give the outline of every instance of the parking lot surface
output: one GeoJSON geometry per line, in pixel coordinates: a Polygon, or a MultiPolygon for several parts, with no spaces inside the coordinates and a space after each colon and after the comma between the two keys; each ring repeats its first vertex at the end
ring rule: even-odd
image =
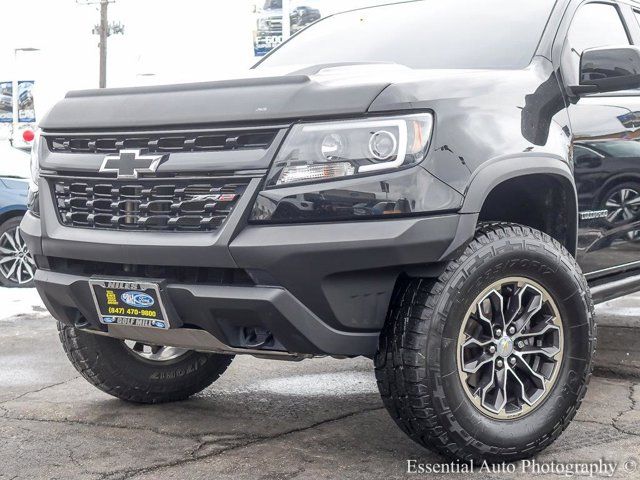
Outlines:
{"type": "MultiPolygon", "coordinates": [[[[409,460],[427,465],[438,464],[444,460],[412,443],[398,430],[381,405],[372,371],[372,361],[365,359],[344,360],[320,359],[296,363],[261,360],[238,356],[223,377],[211,387],[189,401],[169,405],[141,406],[124,403],[93,388],[69,364],[59,344],[54,320],[43,310],[34,291],[2,291],[0,298],[8,307],[0,325],[0,479],[249,479],[400,478],[421,476],[407,473],[409,460]]],[[[600,330],[598,367],[586,399],[575,420],[557,442],[535,459],[542,464],[605,461],[616,465],[615,472],[601,471],[599,476],[640,479],[640,470],[636,470],[640,451],[640,295],[598,307],[600,330]]],[[[494,473],[476,466],[476,478],[558,478],[559,474],[528,470],[522,474],[522,463],[494,473]]],[[[446,475],[455,478],[469,478],[465,473],[446,475]]]]}

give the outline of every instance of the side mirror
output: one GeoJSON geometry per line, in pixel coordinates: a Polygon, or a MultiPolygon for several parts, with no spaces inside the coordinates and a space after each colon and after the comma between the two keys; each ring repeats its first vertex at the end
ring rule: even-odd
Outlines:
{"type": "Polygon", "coordinates": [[[573,87],[574,93],[596,93],[617,91],[640,88],[640,48],[635,46],[622,46],[620,47],[600,47],[585,50],[581,56],[580,69],[580,86],[573,87]]]}

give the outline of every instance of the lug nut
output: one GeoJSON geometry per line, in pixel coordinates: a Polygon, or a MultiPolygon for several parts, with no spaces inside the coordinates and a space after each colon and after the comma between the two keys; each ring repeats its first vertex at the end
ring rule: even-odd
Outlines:
{"type": "Polygon", "coordinates": [[[516,359],[513,355],[511,358],[510,356],[509,362],[511,365],[515,365],[516,361],[516,359]]]}
{"type": "Polygon", "coordinates": [[[489,353],[491,354],[495,354],[496,350],[496,347],[493,345],[492,344],[489,348],[489,353]]]}
{"type": "Polygon", "coordinates": [[[502,330],[499,328],[498,327],[495,331],[495,335],[498,337],[502,336],[502,330]]]}
{"type": "Polygon", "coordinates": [[[509,327],[508,333],[511,335],[515,334],[516,330],[517,329],[513,326],[509,327]]]}
{"type": "Polygon", "coordinates": [[[524,348],[524,341],[520,340],[517,344],[518,348],[524,348]]]}
{"type": "Polygon", "coordinates": [[[496,363],[496,365],[498,368],[502,368],[504,364],[502,359],[498,359],[496,363]]]}

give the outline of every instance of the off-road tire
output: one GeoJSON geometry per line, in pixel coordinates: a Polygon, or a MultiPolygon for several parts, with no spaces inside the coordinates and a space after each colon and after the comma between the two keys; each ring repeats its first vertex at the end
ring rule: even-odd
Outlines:
{"type": "Polygon", "coordinates": [[[593,304],[586,281],[573,257],[556,241],[545,234],[526,226],[504,223],[488,223],[480,225],[474,238],[458,258],[449,262],[443,274],[438,279],[410,279],[396,294],[380,339],[379,349],[375,358],[376,377],[383,402],[394,421],[415,442],[444,456],[465,461],[514,461],[532,456],[547,447],[563,432],[575,415],[584,397],[591,374],[596,341],[593,304]],[[483,414],[466,395],[457,368],[457,341],[464,316],[477,294],[497,280],[514,275],[525,276],[544,286],[554,297],[562,315],[565,353],[555,383],[538,407],[526,415],[510,420],[495,419],[483,414]]]}
{"type": "Polygon", "coordinates": [[[129,402],[151,404],[184,400],[206,388],[219,378],[231,363],[233,356],[190,351],[173,360],[162,362],[146,360],[135,353],[120,340],[104,336],[87,333],[70,326],[58,322],[59,337],[70,361],[86,380],[99,389],[115,397],[129,402]]]}

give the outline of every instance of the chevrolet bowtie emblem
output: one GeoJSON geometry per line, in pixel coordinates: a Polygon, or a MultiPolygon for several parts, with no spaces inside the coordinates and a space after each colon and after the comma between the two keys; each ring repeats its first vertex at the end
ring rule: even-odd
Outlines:
{"type": "Polygon", "coordinates": [[[160,164],[167,155],[158,155],[142,154],[143,150],[137,149],[126,150],[126,149],[116,154],[106,155],[99,172],[116,172],[119,179],[137,179],[139,173],[155,173],[160,164]]]}

